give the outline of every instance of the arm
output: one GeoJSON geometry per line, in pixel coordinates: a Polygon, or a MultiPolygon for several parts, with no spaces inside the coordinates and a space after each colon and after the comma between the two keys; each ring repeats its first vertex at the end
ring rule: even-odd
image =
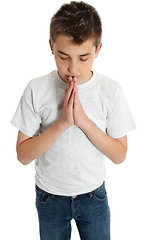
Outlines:
{"type": "Polygon", "coordinates": [[[37,137],[31,138],[19,131],[17,140],[17,144],[16,148],[17,152],[17,157],[20,162],[25,165],[29,164],[31,162],[36,158],[42,154],[49,149],[54,142],[58,139],[67,128],[60,122],[57,122],[43,133],[37,137]]]}
{"type": "Polygon", "coordinates": [[[75,81],[74,88],[75,95],[74,100],[74,115],[75,123],[78,127],[82,129],[82,130],[87,136],[97,149],[105,155],[112,161],[117,164],[122,162],[125,160],[127,151],[127,136],[118,139],[114,139],[105,134],[102,130],[97,127],[86,115],[84,111],[78,96],[78,90],[75,81]]]}
{"type": "Polygon", "coordinates": [[[84,124],[80,127],[97,149],[105,155],[113,162],[116,164],[121,163],[125,160],[127,152],[127,136],[117,139],[114,139],[107,135],[100,129],[87,117],[84,124]]]}
{"type": "Polygon", "coordinates": [[[74,124],[73,111],[73,95],[74,95],[72,91],[73,85],[71,82],[65,92],[65,96],[64,100],[62,116],[61,117],[54,125],[49,128],[44,132],[38,136],[33,138],[29,137],[21,132],[19,131],[17,140],[17,144],[16,148],[17,152],[17,157],[20,162],[25,165],[29,164],[31,162],[36,158],[41,155],[51,147],[55,142],[63,133],[63,132],[74,124]]]}

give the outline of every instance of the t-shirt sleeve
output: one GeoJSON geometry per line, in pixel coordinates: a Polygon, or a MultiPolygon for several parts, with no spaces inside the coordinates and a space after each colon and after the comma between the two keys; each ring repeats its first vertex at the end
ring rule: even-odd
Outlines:
{"type": "Polygon", "coordinates": [[[114,103],[113,105],[110,113],[106,120],[106,133],[111,137],[116,139],[124,136],[127,135],[127,132],[132,130],[136,129],[136,125],[131,112],[123,91],[122,87],[118,84],[117,90],[116,90],[114,103]]]}
{"type": "Polygon", "coordinates": [[[33,137],[39,135],[39,131],[41,122],[41,119],[37,112],[35,108],[34,100],[34,96],[35,97],[31,88],[30,84],[28,84],[25,89],[19,103],[16,111],[11,121],[12,124],[19,130],[26,135],[30,137],[33,137]]]}

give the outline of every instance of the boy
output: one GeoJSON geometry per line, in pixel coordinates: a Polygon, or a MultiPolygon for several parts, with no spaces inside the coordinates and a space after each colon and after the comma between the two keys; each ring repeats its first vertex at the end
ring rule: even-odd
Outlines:
{"type": "Polygon", "coordinates": [[[127,153],[127,132],[135,128],[135,124],[126,101],[121,87],[117,82],[92,71],[92,65],[101,48],[101,20],[96,10],[91,6],[83,2],[73,2],[69,4],[64,4],[51,19],[49,43],[57,66],[57,70],[29,82],[23,94],[16,112],[11,122],[19,129],[17,141],[17,155],[18,159],[22,164],[26,165],[36,159],[35,165],[36,171],[36,205],[39,218],[40,234],[41,240],[65,240],[70,239],[71,233],[71,220],[75,219],[81,240],[110,240],[110,214],[104,180],[105,174],[105,155],[112,161],[117,164],[124,161],[127,153]]]}

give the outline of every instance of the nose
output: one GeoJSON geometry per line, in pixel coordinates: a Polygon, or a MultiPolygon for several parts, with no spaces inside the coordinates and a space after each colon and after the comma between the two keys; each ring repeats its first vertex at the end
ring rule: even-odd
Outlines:
{"type": "Polygon", "coordinates": [[[78,66],[76,62],[77,61],[71,61],[69,64],[68,69],[69,73],[74,76],[77,74],[78,66]]]}

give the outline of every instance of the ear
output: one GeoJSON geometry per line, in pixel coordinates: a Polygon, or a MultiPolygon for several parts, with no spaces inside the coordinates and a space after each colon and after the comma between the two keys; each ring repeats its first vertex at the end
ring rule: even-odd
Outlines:
{"type": "Polygon", "coordinates": [[[102,44],[101,42],[96,51],[96,55],[95,58],[97,58],[102,46],[102,44]]]}
{"type": "Polygon", "coordinates": [[[51,39],[49,39],[49,42],[52,53],[54,55],[53,47],[51,39]]]}

